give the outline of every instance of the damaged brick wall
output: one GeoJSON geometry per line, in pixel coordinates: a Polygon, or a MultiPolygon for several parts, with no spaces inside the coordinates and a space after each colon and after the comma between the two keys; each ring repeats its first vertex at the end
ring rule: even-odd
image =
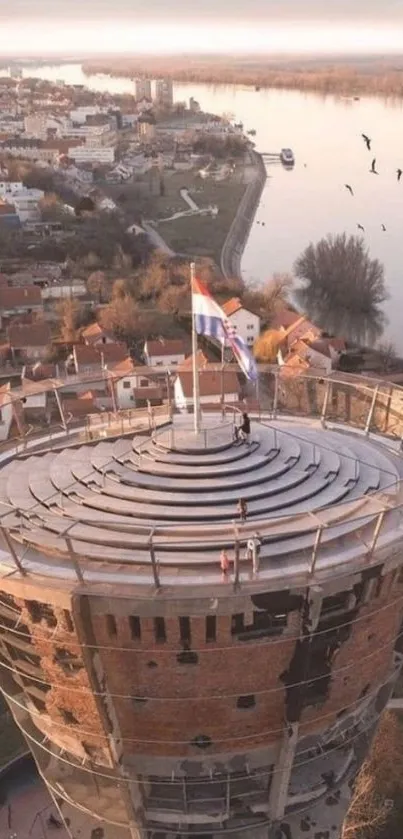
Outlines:
{"type": "MultiPolygon", "coordinates": [[[[2,659],[22,674],[15,679],[24,692],[32,720],[38,729],[38,739],[42,739],[40,732],[48,735],[53,742],[81,759],[88,757],[93,749],[99,750],[99,746],[103,739],[103,730],[83,660],[70,609],[48,601],[43,603],[43,592],[31,590],[29,597],[22,599],[8,594],[20,616],[15,627],[0,608],[0,639],[3,656],[6,650],[9,656],[2,659]],[[21,650],[21,639],[26,646],[21,650]]],[[[0,668],[0,680],[5,679],[6,668],[0,668]]]]}
{"type": "MultiPolygon", "coordinates": [[[[163,618],[163,625],[150,616],[140,618],[141,638],[133,638],[129,618],[115,616],[113,625],[106,615],[95,614],[91,617],[110,694],[128,694],[134,698],[113,700],[123,738],[130,738],[125,744],[125,752],[167,756],[200,754],[203,749],[217,752],[256,747],[276,742],[284,724],[284,690],[278,676],[289,665],[296,641],[274,630],[273,637],[251,638],[250,642],[240,640],[232,633],[233,615],[216,616],[214,641],[206,641],[206,617],[189,617],[189,624],[180,621],[180,616],[163,618]],[[190,639],[186,640],[190,627],[190,639]],[[118,647],[128,647],[123,651],[118,647]]],[[[287,616],[292,635],[299,632],[299,613],[295,609],[287,616]]],[[[250,621],[254,608],[252,601],[246,621],[250,621]]]]}

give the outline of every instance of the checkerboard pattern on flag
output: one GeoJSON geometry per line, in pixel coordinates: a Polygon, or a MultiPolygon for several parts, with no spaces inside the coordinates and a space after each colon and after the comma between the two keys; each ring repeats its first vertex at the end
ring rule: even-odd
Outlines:
{"type": "Polygon", "coordinates": [[[194,319],[194,327],[197,333],[218,339],[231,348],[240,367],[248,379],[255,381],[258,374],[254,358],[243,339],[237,334],[235,329],[220,306],[213,298],[208,290],[198,279],[193,279],[192,284],[192,308],[194,319]]]}

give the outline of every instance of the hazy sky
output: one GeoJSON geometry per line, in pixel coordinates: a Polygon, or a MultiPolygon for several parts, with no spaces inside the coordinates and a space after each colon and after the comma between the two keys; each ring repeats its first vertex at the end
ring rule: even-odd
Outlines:
{"type": "Polygon", "coordinates": [[[246,0],[199,0],[193,3],[188,0],[114,0],[113,4],[110,0],[0,0],[0,17],[12,20],[23,17],[47,16],[69,18],[76,16],[88,18],[109,18],[117,16],[146,19],[155,18],[171,19],[180,16],[188,19],[207,18],[234,20],[241,18],[246,19],[315,19],[323,20],[336,19],[346,21],[358,20],[370,22],[375,20],[390,21],[403,20],[403,3],[398,0],[246,0]]]}
{"type": "Polygon", "coordinates": [[[0,0],[0,55],[92,54],[103,52],[172,52],[177,51],[283,53],[336,52],[345,53],[386,52],[403,53],[403,0],[195,0],[59,0],[0,0]]]}

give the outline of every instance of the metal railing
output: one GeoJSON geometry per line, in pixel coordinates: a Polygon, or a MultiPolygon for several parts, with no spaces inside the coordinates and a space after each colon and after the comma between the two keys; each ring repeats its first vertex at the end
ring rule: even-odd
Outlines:
{"type": "MultiPolygon", "coordinates": [[[[340,522],[345,521],[354,528],[364,562],[370,562],[376,547],[386,531],[386,524],[394,514],[397,532],[402,524],[402,486],[391,472],[391,483],[383,489],[394,489],[394,498],[385,496],[385,492],[374,492],[359,503],[357,499],[338,503],[315,513],[301,513],[256,517],[247,522],[210,523],[206,539],[206,528],[197,524],[181,524],[150,527],[145,525],[125,523],[124,532],[133,534],[132,560],[127,562],[109,557],[112,570],[116,561],[128,571],[133,564],[144,566],[146,582],[148,564],[156,587],[160,586],[166,548],[173,542],[179,552],[189,551],[188,568],[192,566],[191,555],[198,545],[198,561],[195,566],[217,562],[211,552],[213,543],[233,551],[233,574],[235,586],[242,580],[244,564],[241,554],[246,541],[258,529],[263,541],[271,541],[283,532],[312,534],[311,547],[300,554],[305,556],[306,573],[311,576],[320,567],[325,548],[340,531],[340,522]],[[146,549],[135,549],[136,536],[144,538],[146,549]]],[[[382,436],[396,454],[401,452],[403,439],[403,389],[382,380],[338,374],[328,378],[311,376],[285,377],[277,367],[259,366],[259,402],[247,391],[241,406],[223,406],[224,421],[203,429],[204,448],[208,448],[217,432],[225,425],[233,426],[242,410],[246,410],[272,429],[274,447],[279,446],[278,435],[289,434],[298,440],[298,433],[276,428],[272,421],[279,416],[314,418],[325,428],[347,426],[367,436],[374,434],[382,436]]],[[[137,447],[140,462],[151,439],[157,441],[161,433],[170,434],[170,430],[158,431],[157,426],[169,420],[171,412],[167,404],[159,407],[108,412],[70,421],[61,412],[59,421],[51,426],[36,428],[18,422],[19,436],[0,444],[0,463],[38,448],[59,448],[69,439],[84,441],[130,433],[137,428],[152,435],[137,447]]],[[[27,573],[24,561],[30,546],[34,555],[40,548],[40,533],[36,539],[35,509],[30,513],[11,506],[8,510],[2,503],[1,529],[11,556],[20,573],[27,573]],[[12,513],[18,515],[18,525],[6,523],[12,513]]],[[[84,582],[87,565],[93,559],[85,554],[85,543],[74,535],[74,529],[97,524],[84,516],[71,522],[66,514],[66,533],[59,535],[60,547],[54,551],[70,558],[72,567],[80,580],[84,582]]],[[[18,390],[7,395],[14,411],[22,408],[23,392],[18,390]]],[[[66,382],[44,382],[43,393],[63,392],[66,382]]],[[[169,444],[173,449],[180,431],[171,426],[169,444]]],[[[316,447],[313,441],[312,457],[316,461],[316,447]]],[[[355,457],[356,476],[361,461],[355,457]]],[[[106,515],[99,527],[108,527],[106,515]]],[[[234,365],[227,365],[223,373],[229,370],[233,373],[234,365]]],[[[110,520],[109,526],[116,529],[116,520],[110,520]]],[[[158,367],[154,375],[166,372],[158,367]]],[[[89,384],[89,377],[84,377],[85,384],[89,384]]],[[[42,512],[43,523],[46,529],[46,521],[42,512]]],[[[64,515],[62,505],[58,514],[64,515]]]]}

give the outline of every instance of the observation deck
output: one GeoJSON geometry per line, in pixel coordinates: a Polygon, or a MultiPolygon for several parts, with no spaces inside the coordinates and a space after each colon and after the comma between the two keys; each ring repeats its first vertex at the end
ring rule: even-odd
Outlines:
{"type": "Polygon", "coordinates": [[[32,455],[26,451],[6,463],[0,471],[0,499],[1,527],[9,548],[1,557],[3,572],[16,563],[26,573],[98,583],[124,582],[142,586],[215,586],[221,579],[219,556],[222,549],[227,549],[235,582],[254,584],[245,556],[247,540],[257,533],[261,543],[259,581],[274,589],[282,579],[284,585],[301,584],[314,573],[325,578],[335,565],[369,564],[376,545],[387,546],[403,536],[401,489],[403,466],[399,443],[366,436],[360,430],[321,423],[317,418],[256,415],[252,420],[249,444],[234,439],[235,414],[205,413],[201,433],[195,436],[191,416],[178,415],[151,432],[107,429],[101,432],[110,438],[90,440],[93,434],[79,428],[52,441],[37,440],[32,455]],[[247,519],[240,523],[237,507],[240,497],[247,503],[247,519]]]}

